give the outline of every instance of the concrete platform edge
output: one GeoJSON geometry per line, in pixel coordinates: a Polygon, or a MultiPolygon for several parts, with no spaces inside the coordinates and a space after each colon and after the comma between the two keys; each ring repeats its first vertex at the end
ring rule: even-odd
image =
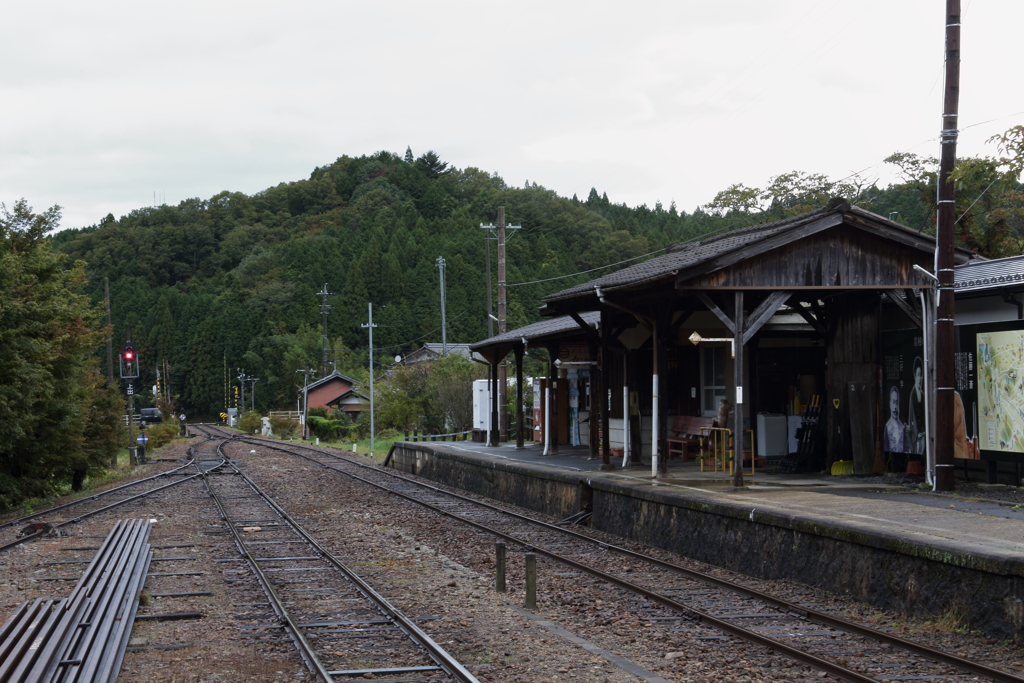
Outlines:
{"type": "Polygon", "coordinates": [[[672,489],[670,485],[617,480],[614,473],[568,471],[457,450],[443,444],[395,443],[390,466],[454,488],[564,518],[593,504],[593,528],[757,578],[791,580],[840,592],[878,606],[921,616],[955,615],[957,621],[990,634],[1024,639],[1024,562],[982,553],[963,552],[948,542],[921,543],[854,524],[714,499],[716,492],[672,489]]]}

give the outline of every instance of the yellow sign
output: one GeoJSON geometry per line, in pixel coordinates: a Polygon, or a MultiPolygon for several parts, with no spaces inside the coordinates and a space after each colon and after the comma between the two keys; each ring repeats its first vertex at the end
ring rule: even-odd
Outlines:
{"type": "Polygon", "coordinates": [[[832,400],[834,408],[838,409],[840,405],[840,399],[837,398],[832,400]]]}

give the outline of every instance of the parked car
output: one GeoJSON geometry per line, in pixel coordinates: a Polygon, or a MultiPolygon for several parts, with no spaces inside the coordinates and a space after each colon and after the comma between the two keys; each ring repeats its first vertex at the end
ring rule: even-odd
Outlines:
{"type": "Polygon", "coordinates": [[[162,416],[158,408],[143,408],[140,412],[140,425],[144,427],[150,424],[157,424],[162,423],[162,416]]]}

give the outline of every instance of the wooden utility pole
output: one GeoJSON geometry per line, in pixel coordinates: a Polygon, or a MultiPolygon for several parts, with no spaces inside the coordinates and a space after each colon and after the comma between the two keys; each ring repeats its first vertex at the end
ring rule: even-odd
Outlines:
{"type": "Polygon", "coordinates": [[[106,315],[106,322],[107,330],[106,341],[107,369],[108,381],[113,381],[112,337],[111,316],[110,309],[109,286],[108,278],[104,276],[104,291],[106,315]]]}
{"type": "MultiPolygon", "coordinates": [[[[498,245],[498,335],[507,332],[506,255],[506,230],[510,229],[514,230],[522,227],[518,225],[506,226],[505,221],[504,207],[498,207],[498,225],[480,225],[481,228],[495,232],[498,245]]],[[[497,426],[499,433],[499,442],[508,440],[507,379],[507,368],[505,359],[501,359],[498,365],[498,386],[499,422],[497,426]]],[[[488,337],[493,336],[491,324],[493,317],[491,313],[490,266],[489,241],[488,245],[487,258],[488,337]]]]}
{"type": "Polygon", "coordinates": [[[327,376],[328,356],[327,323],[327,317],[330,310],[331,306],[327,304],[327,297],[333,294],[327,291],[327,283],[325,283],[322,291],[317,293],[322,299],[320,307],[322,315],[322,363],[321,372],[322,376],[327,376]]]}
{"type": "Polygon", "coordinates": [[[955,185],[948,180],[955,166],[958,131],[959,79],[960,65],[960,0],[946,0],[945,53],[945,89],[942,120],[940,166],[938,180],[938,195],[936,261],[939,303],[936,324],[936,390],[935,437],[936,459],[935,484],[938,491],[954,491],[954,392],[955,388],[953,359],[954,351],[954,259],[955,185]]]}
{"type": "MultiPolygon", "coordinates": [[[[497,243],[498,257],[498,334],[504,334],[507,330],[506,253],[505,226],[505,218],[504,207],[498,207],[497,243]]],[[[508,441],[507,376],[507,365],[504,357],[499,364],[498,388],[499,396],[499,412],[500,442],[508,441]]]]}
{"type": "Polygon", "coordinates": [[[743,465],[743,445],[744,390],[743,386],[744,380],[744,351],[745,347],[744,332],[746,325],[744,318],[744,294],[742,290],[734,293],[735,300],[734,323],[735,327],[734,336],[734,357],[733,361],[734,377],[734,419],[733,442],[733,486],[737,488],[744,488],[743,465]]]}

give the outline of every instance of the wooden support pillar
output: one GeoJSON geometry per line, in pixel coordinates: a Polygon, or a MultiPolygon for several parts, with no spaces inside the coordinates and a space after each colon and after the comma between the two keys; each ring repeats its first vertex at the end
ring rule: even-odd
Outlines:
{"type": "Polygon", "coordinates": [[[659,476],[668,476],[668,431],[666,421],[666,401],[662,400],[662,396],[668,393],[665,389],[664,381],[667,376],[668,354],[668,333],[670,326],[671,316],[659,316],[657,318],[657,371],[661,388],[659,392],[659,411],[658,452],[663,456],[659,458],[659,465],[658,472],[659,476]]]}
{"type": "Polygon", "coordinates": [[[600,359],[601,378],[602,382],[601,386],[600,401],[602,438],[602,469],[611,469],[610,452],[610,432],[609,428],[608,391],[606,384],[606,378],[610,376],[610,358],[611,354],[609,346],[610,329],[610,315],[607,309],[602,309],[601,313],[600,324],[601,352],[600,359]]]}
{"type": "Polygon", "coordinates": [[[742,291],[735,291],[735,316],[733,320],[736,329],[734,344],[735,352],[734,363],[734,415],[733,456],[734,472],[733,485],[738,488],[744,486],[743,473],[743,404],[744,400],[743,375],[744,352],[745,346],[744,296],[742,291]]]}
{"type": "Polygon", "coordinates": [[[656,316],[652,321],[652,349],[653,353],[652,372],[652,401],[651,422],[652,436],[651,440],[652,452],[652,478],[656,478],[661,471],[660,454],[662,413],[659,390],[660,372],[660,327],[656,316]]]}
{"type": "Polygon", "coordinates": [[[557,395],[558,385],[557,379],[558,369],[554,362],[558,356],[558,345],[553,345],[548,348],[550,361],[548,376],[547,416],[544,427],[549,446],[549,454],[558,453],[558,432],[556,411],[558,403],[557,395]]]}
{"type": "Polygon", "coordinates": [[[598,417],[598,401],[600,382],[600,371],[596,362],[598,355],[598,345],[588,337],[588,356],[591,361],[590,370],[590,375],[588,384],[590,396],[590,408],[588,420],[589,428],[589,458],[593,460],[598,458],[599,448],[598,432],[600,423],[598,417]]]}
{"type": "MultiPolygon", "coordinates": [[[[629,420],[631,432],[630,445],[630,456],[629,461],[631,465],[642,465],[642,418],[638,407],[638,412],[635,421],[630,413],[629,420]]],[[[627,370],[630,386],[637,388],[635,390],[639,398],[639,384],[638,379],[639,375],[636,365],[638,354],[631,350],[627,350],[626,355],[627,370]]]]}
{"type": "Polygon", "coordinates": [[[568,370],[563,368],[559,372],[559,379],[563,387],[564,402],[563,423],[566,429],[566,444],[572,446],[572,411],[570,405],[570,388],[568,376],[568,370]]]}
{"type": "Polygon", "coordinates": [[[498,402],[498,365],[497,358],[491,365],[491,379],[490,383],[491,403],[490,446],[499,446],[499,425],[498,402]]]}
{"type": "Polygon", "coordinates": [[[520,449],[524,448],[524,437],[523,426],[524,422],[523,399],[523,358],[526,346],[518,345],[514,348],[516,367],[516,448],[520,449]]]}

